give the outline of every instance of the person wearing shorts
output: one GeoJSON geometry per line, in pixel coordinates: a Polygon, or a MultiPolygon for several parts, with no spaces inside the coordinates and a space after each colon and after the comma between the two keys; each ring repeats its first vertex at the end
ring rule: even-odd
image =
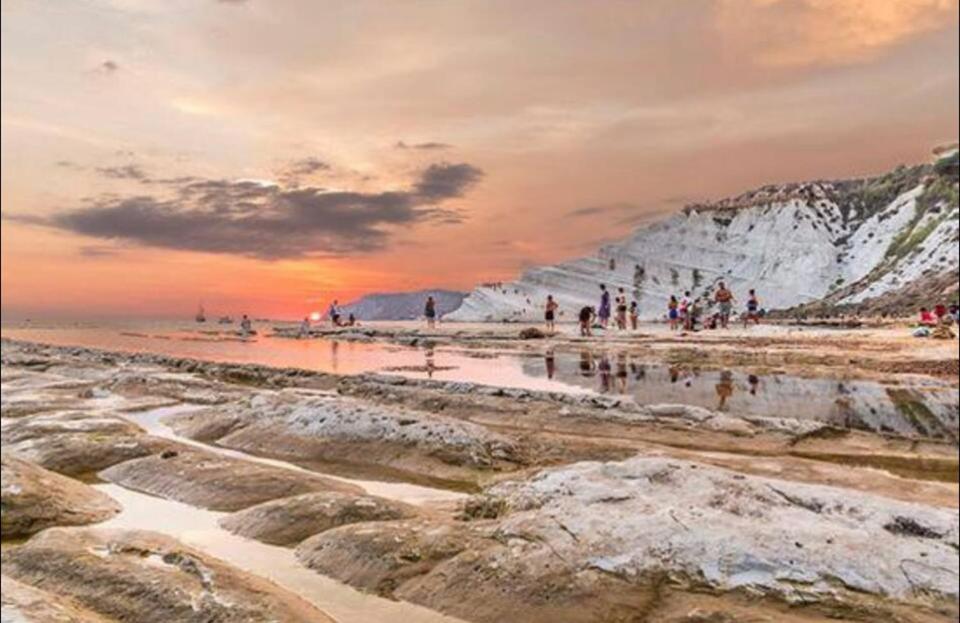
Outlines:
{"type": "Polygon", "coordinates": [[[668,304],[668,314],[669,326],[671,330],[677,330],[679,321],[679,303],[675,295],[671,295],[668,304]]]}
{"type": "Polygon", "coordinates": [[[731,316],[734,297],[731,291],[726,286],[722,280],[718,285],[718,289],[715,295],[715,301],[719,307],[719,323],[722,328],[728,328],[730,316],[731,316]]]}
{"type": "Polygon", "coordinates": [[[551,332],[555,331],[555,318],[558,307],[558,305],[552,295],[548,295],[545,305],[544,317],[545,321],[546,329],[551,332]]]}

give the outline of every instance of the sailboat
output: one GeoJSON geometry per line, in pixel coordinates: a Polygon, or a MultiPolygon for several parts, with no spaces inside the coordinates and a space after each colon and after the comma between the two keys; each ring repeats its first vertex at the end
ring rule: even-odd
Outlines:
{"type": "Polygon", "coordinates": [[[206,322],[206,318],[204,309],[202,303],[198,309],[197,313],[195,317],[196,322],[201,323],[206,322]]]}

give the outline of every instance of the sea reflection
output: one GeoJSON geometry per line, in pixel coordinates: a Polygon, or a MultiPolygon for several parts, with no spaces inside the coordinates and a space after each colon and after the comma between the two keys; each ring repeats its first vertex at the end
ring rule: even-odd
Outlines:
{"type": "Polygon", "coordinates": [[[912,385],[892,387],[873,381],[821,378],[806,378],[783,374],[760,375],[734,369],[711,370],[689,365],[668,365],[643,361],[623,350],[594,350],[584,348],[576,352],[558,353],[551,349],[544,352],[541,365],[524,365],[527,374],[579,386],[599,393],[631,396],[640,404],[672,403],[696,405],[718,411],[748,415],[821,420],[840,427],[920,435],[957,441],[959,390],[938,381],[918,382],[912,385]]]}

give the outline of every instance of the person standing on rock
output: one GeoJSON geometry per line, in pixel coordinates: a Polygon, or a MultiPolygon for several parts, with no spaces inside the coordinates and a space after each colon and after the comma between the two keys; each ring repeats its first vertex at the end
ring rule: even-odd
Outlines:
{"type": "Polygon", "coordinates": [[[618,294],[616,298],[616,322],[618,330],[626,330],[627,326],[627,300],[624,289],[622,287],[618,289],[618,294]]]}
{"type": "Polygon", "coordinates": [[[548,295],[546,301],[544,315],[546,331],[555,332],[555,317],[559,306],[552,295],[548,295]]]}
{"type": "Polygon", "coordinates": [[[719,306],[719,316],[720,326],[726,329],[729,325],[729,321],[732,311],[732,307],[734,299],[732,292],[728,289],[722,280],[718,285],[718,289],[715,295],[715,301],[719,306]]]}
{"type": "Polygon", "coordinates": [[[674,331],[678,329],[679,309],[679,303],[675,295],[671,295],[668,304],[668,318],[670,330],[674,331]]]}
{"type": "Polygon", "coordinates": [[[297,338],[300,339],[307,337],[309,337],[310,333],[311,325],[309,316],[304,318],[299,327],[297,338]]]}
{"type": "Polygon", "coordinates": [[[328,316],[333,326],[340,326],[340,321],[341,315],[338,303],[336,299],[332,301],[328,310],[328,316]]]}
{"type": "Polygon", "coordinates": [[[241,336],[244,338],[248,337],[252,332],[252,324],[248,316],[244,314],[241,321],[240,325],[241,329],[241,336]]]}
{"type": "Polygon", "coordinates": [[[604,284],[600,284],[601,294],[601,300],[597,315],[600,324],[603,329],[607,328],[611,314],[611,304],[610,295],[604,284]]]}
{"type": "Polygon", "coordinates": [[[759,325],[760,321],[759,312],[759,300],[754,289],[750,289],[748,294],[747,309],[743,322],[744,328],[747,328],[748,324],[752,321],[755,325],[759,325]]]}
{"type": "Polygon", "coordinates": [[[592,336],[591,326],[594,318],[594,311],[592,307],[588,306],[584,306],[579,313],[579,321],[580,335],[583,337],[588,337],[592,336]]]}
{"type": "Polygon", "coordinates": [[[428,328],[435,329],[436,315],[436,304],[434,299],[432,296],[428,296],[425,303],[424,314],[428,328]]]}

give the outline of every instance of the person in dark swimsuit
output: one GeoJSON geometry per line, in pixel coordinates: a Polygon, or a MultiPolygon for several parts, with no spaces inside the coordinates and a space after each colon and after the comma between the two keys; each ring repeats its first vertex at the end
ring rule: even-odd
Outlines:
{"type": "Polygon", "coordinates": [[[597,314],[600,324],[603,329],[606,329],[611,315],[611,304],[610,295],[604,284],[600,284],[601,294],[601,299],[599,308],[597,314]]]}
{"type": "Polygon", "coordinates": [[[428,328],[434,328],[436,320],[436,304],[434,299],[432,296],[428,296],[425,304],[424,313],[427,323],[428,328]]]}

